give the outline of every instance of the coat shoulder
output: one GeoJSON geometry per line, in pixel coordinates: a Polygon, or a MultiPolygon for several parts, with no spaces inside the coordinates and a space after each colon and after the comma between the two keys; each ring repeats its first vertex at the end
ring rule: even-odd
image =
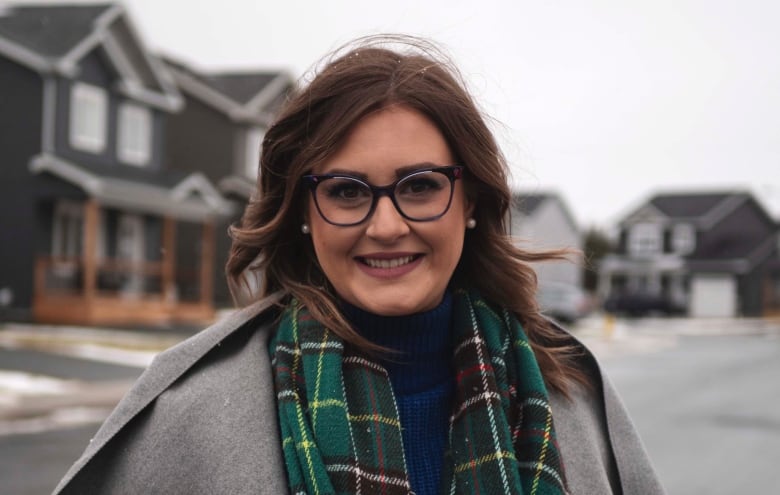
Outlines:
{"type": "MultiPolygon", "coordinates": [[[[235,383],[223,383],[225,376],[248,363],[271,366],[264,348],[274,327],[276,313],[272,301],[261,301],[237,312],[158,355],[105,421],[85,451],[68,472],[53,493],[86,493],[82,489],[89,487],[89,493],[110,493],[110,490],[99,490],[99,486],[121,487],[117,482],[126,483],[144,469],[153,466],[143,458],[154,459],[153,453],[175,448],[175,435],[168,435],[188,425],[194,427],[203,422],[215,403],[207,397],[217,391],[224,392],[224,400],[230,402],[235,383]],[[190,420],[182,422],[188,412],[200,409],[204,414],[194,414],[190,420]],[[165,446],[162,441],[167,437],[174,443],[165,446]]],[[[270,380],[270,374],[246,369],[242,384],[257,376],[257,381],[270,380]]],[[[273,386],[270,381],[263,386],[272,393],[273,386]]]]}

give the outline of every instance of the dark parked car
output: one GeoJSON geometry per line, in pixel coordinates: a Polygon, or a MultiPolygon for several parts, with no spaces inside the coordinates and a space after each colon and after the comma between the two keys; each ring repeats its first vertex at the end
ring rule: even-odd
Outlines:
{"type": "Polygon", "coordinates": [[[668,298],[661,294],[655,294],[635,292],[614,293],[603,303],[604,310],[610,313],[638,317],[652,314],[673,315],[684,314],[684,308],[677,306],[668,298]]]}

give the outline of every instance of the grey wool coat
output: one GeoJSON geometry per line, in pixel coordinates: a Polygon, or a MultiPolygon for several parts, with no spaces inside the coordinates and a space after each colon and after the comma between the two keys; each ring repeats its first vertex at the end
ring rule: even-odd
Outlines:
{"type": "MultiPolygon", "coordinates": [[[[55,489],[54,494],[189,494],[261,494],[276,495],[288,493],[278,429],[274,387],[267,344],[274,327],[273,296],[253,304],[159,355],[106,420],[84,452],[55,489]]],[[[575,389],[570,398],[551,393],[551,403],[557,435],[571,495],[616,494],[660,495],[663,490],[631,422],[612,386],[601,373],[589,352],[582,362],[591,372],[594,387],[575,389]]]]}

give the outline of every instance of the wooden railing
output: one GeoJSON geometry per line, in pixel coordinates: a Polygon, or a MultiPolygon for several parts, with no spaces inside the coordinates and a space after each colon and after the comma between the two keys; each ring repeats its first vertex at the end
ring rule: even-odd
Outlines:
{"type": "MultiPolygon", "coordinates": [[[[99,294],[147,297],[162,297],[164,293],[163,274],[163,262],[137,262],[115,259],[106,259],[96,263],[94,287],[99,294]]],[[[35,273],[35,284],[36,294],[43,297],[51,295],[78,295],[83,293],[85,285],[83,260],[78,257],[63,257],[41,256],[36,260],[35,273]]]]}

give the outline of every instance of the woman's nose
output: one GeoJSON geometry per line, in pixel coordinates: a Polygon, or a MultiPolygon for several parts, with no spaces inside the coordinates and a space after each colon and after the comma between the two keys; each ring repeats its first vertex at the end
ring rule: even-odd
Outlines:
{"type": "Polygon", "coordinates": [[[386,196],[378,198],[377,204],[373,213],[369,219],[369,223],[366,232],[367,236],[386,242],[393,241],[407,234],[410,230],[407,221],[399,212],[390,198],[386,196]]]}

